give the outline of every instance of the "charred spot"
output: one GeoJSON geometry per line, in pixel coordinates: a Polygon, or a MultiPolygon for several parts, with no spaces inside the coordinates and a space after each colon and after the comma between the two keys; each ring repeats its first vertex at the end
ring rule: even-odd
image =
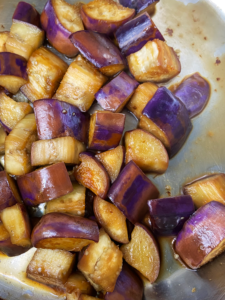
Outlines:
{"type": "Polygon", "coordinates": [[[220,78],[216,78],[217,81],[220,81],[220,78]]]}
{"type": "Polygon", "coordinates": [[[221,63],[221,59],[220,61],[219,57],[217,57],[215,64],[218,65],[221,63]]]}
{"type": "Polygon", "coordinates": [[[166,32],[169,36],[173,36],[173,29],[169,28],[168,29],[167,27],[166,32]]]}

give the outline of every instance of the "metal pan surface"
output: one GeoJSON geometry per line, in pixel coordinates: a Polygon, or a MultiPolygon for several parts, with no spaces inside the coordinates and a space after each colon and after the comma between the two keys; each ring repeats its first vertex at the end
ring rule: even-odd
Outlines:
{"type": "MultiPolygon", "coordinates": [[[[162,195],[170,194],[175,195],[179,194],[184,183],[203,175],[218,172],[225,172],[225,0],[161,0],[157,5],[157,9],[153,18],[156,24],[165,37],[168,44],[175,49],[181,60],[182,69],[181,74],[165,85],[169,86],[180,81],[187,75],[198,72],[210,81],[211,89],[211,98],[203,113],[193,119],[193,129],[186,143],[179,153],[170,161],[168,170],[165,174],[157,177],[150,176],[159,189],[162,195]]],[[[191,271],[180,267],[173,258],[171,243],[164,240],[162,244],[162,268],[159,278],[156,283],[145,287],[145,300],[220,300],[225,299],[225,286],[224,282],[225,274],[225,253],[197,271],[191,271]]],[[[26,253],[16,258],[7,258],[0,254],[0,298],[9,300],[26,299],[41,300],[66,299],[61,295],[57,294],[54,290],[43,285],[26,279],[26,268],[35,250],[32,249],[26,253]]],[[[0,31],[10,30],[12,14],[19,0],[0,0],[0,31]]],[[[127,112],[126,131],[137,127],[137,120],[127,112]]],[[[41,12],[47,0],[25,0],[33,5],[41,12]]],[[[96,104],[92,109],[99,108],[96,104]]],[[[70,3],[76,2],[71,0],[70,3]]]]}

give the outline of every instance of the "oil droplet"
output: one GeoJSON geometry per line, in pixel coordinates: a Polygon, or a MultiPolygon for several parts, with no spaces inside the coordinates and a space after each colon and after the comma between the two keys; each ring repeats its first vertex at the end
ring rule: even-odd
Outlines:
{"type": "Polygon", "coordinates": [[[73,112],[72,115],[75,116],[75,112],[73,112]]]}
{"type": "Polygon", "coordinates": [[[62,111],[63,114],[66,114],[67,112],[66,108],[65,110],[64,108],[62,111]]]}

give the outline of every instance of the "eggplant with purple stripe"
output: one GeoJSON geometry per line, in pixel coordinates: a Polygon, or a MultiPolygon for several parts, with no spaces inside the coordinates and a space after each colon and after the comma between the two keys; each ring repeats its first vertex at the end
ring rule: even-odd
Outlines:
{"type": "Polygon", "coordinates": [[[155,5],[160,1],[158,0],[119,0],[120,4],[121,4],[126,7],[133,8],[136,10],[136,13],[141,13],[146,11],[147,12],[150,14],[152,14],[153,13],[155,9],[155,5]]]}
{"type": "Polygon", "coordinates": [[[105,111],[95,111],[95,113],[91,116],[89,134],[89,149],[94,150],[105,151],[114,148],[118,146],[122,137],[123,132],[125,123],[125,115],[120,113],[116,113],[105,111]]]}
{"type": "Polygon", "coordinates": [[[147,13],[142,14],[120,26],[115,33],[115,36],[122,53],[127,56],[140,50],[147,42],[152,40],[157,39],[164,41],[165,40],[153,21],[147,13]]]}
{"type": "Polygon", "coordinates": [[[34,247],[38,248],[53,249],[57,249],[69,251],[73,251],[77,252],[82,250],[82,248],[94,242],[98,242],[99,238],[99,231],[97,223],[91,220],[82,217],[72,216],[67,214],[59,213],[53,212],[55,213],[50,213],[43,216],[40,221],[35,227],[32,232],[31,240],[34,247]]]}
{"type": "Polygon", "coordinates": [[[18,3],[18,4],[12,18],[13,20],[17,20],[22,22],[31,24],[37,27],[41,28],[40,19],[40,15],[36,9],[31,5],[28,3],[22,1],[18,3]]]}
{"type": "Polygon", "coordinates": [[[116,29],[129,20],[132,19],[135,14],[135,9],[126,8],[118,3],[114,1],[102,0],[94,0],[82,6],[81,11],[81,16],[84,23],[86,29],[92,30],[101,33],[109,35],[116,31],[116,29]]]}
{"type": "Polygon", "coordinates": [[[139,168],[133,161],[130,161],[123,169],[111,187],[108,194],[109,199],[122,211],[129,221],[134,224],[142,220],[148,210],[147,200],[152,199],[158,198],[159,192],[155,185],[148,178],[139,168]]]}
{"type": "Polygon", "coordinates": [[[62,0],[48,0],[41,15],[41,24],[46,33],[47,38],[49,42],[55,49],[69,57],[73,57],[77,55],[79,51],[71,42],[69,38],[72,33],[77,31],[84,30],[84,27],[81,19],[80,12],[81,4],[79,3],[72,5],[62,0]]]}
{"type": "Polygon", "coordinates": [[[148,131],[160,140],[164,145],[168,151],[170,158],[174,156],[180,150],[187,139],[189,134],[192,129],[192,124],[187,110],[183,103],[178,100],[166,87],[160,87],[156,92],[151,100],[147,104],[142,113],[141,119],[139,125],[144,130],[148,131]]]}
{"type": "Polygon", "coordinates": [[[13,53],[5,52],[1,52],[0,55],[0,85],[5,88],[10,92],[13,94],[16,94],[20,88],[22,86],[27,82],[28,78],[27,72],[26,67],[27,69],[27,63],[26,59],[19,55],[13,53]]]}
{"type": "Polygon", "coordinates": [[[194,74],[187,78],[182,81],[173,93],[186,107],[189,113],[190,118],[192,118],[202,112],[206,105],[209,99],[210,93],[210,86],[206,79],[205,79],[198,73],[194,73],[194,74]]]}
{"type": "Polygon", "coordinates": [[[114,78],[102,88],[95,95],[95,97],[98,102],[104,110],[115,112],[121,112],[123,108],[129,100],[138,86],[140,84],[135,80],[133,79],[124,72],[121,72],[119,75],[114,78]]]}
{"type": "Polygon", "coordinates": [[[224,225],[225,219],[225,206],[219,202],[213,201],[208,203],[200,208],[194,213],[192,217],[187,220],[183,228],[179,233],[176,239],[175,245],[174,247],[175,251],[179,256],[182,261],[191,269],[195,269],[199,268],[213,259],[225,250],[225,229],[224,225]]]}
{"type": "Polygon", "coordinates": [[[187,219],[194,213],[195,209],[193,201],[191,197],[183,195],[181,196],[174,197],[149,200],[148,203],[149,209],[151,222],[151,226],[154,233],[164,236],[173,235],[177,235],[182,228],[187,219]]]}
{"type": "Polygon", "coordinates": [[[75,106],[71,104],[54,99],[42,99],[34,102],[34,110],[37,126],[38,137],[42,140],[47,139],[53,139],[59,137],[67,136],[71,136],[82,142],[87,143],[88,138],[89,118],[89,113],[83,113],[75,106]]]}
{"type": "Polygon", "coordinates": [[[110,39],[103,34],[98,33],[90,30],[85,30],[73,33],[70,37],[71,42],[79,49],[80,53],[106,76],[112,76],[121,71],[125,68],[126,64],[126,60],[125,59],[118,49],[110,39]]]}

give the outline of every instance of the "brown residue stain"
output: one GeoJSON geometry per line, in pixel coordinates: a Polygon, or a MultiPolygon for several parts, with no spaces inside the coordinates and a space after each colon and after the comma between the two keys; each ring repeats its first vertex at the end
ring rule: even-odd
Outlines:
{"type": "Polygon", "coordinates": [[[179,38],[183,38],[183,34],[181,32],[179,35],[179,38]]]}
{"type": "Polygon", "coordinates": [[[170,185],[166,185],[165,188],[166,192],[168,196],[171,196],[171,189],[172,189],[170,185]]]}
{"type": "Polygon", "coordinates": [[[204,37],[204,40],[207,40],[207,37],[204,37]]]}
{"type": "Polygon", "coordinates": [[[208,137],[213,137],[214,135],[215,134],[211,131],[207,131],[209,132],[207,133],[208,137]]]}
{"type": "Polygon", "coordinates": [[[5,28],[4,25],[2,25],[0,26],[4,29],[5,28]]]}
{"type": "Polygon", "coordinates": [[[194,46],[196,44],[193,43],[190,45],[194,46]]]}
{"type": "Polygon", "coordinates": [[[166,32],[169,36],[173,36],[173,29],[169,28],[168,29],[167,27],[166,32]]]}
{"type": "Polygon", "coordinates": [[[219,76],[218,78],[216,78],[217,81],[221,81],[220,80],[219,76]]]}
{"type": "Polygon", "coordinates": [[[198,56],[202,58],[202,55],[201,54],[198,56]]]}
{"type": "Polygon", "coordinates": [[[219,60],[219,56],[218,58],[217,56],[215,64],[218,65],[221,63],[220,58],[219,60]]]}
{"type": "Polygon", "coordinates": [[[193,16],[192,17],[194,22],[198,22],[200,20],[198,19],[193,16]]]}
{"type": "Polygon", "coordinates": [[[217,89],[216,89],[213,91],[217,92],[217,89]]]}
{"type": "Polygon", "coordinates": [[[181,26],[180,25],[179,21],[177,24],[177,27],[181,26]]]}

